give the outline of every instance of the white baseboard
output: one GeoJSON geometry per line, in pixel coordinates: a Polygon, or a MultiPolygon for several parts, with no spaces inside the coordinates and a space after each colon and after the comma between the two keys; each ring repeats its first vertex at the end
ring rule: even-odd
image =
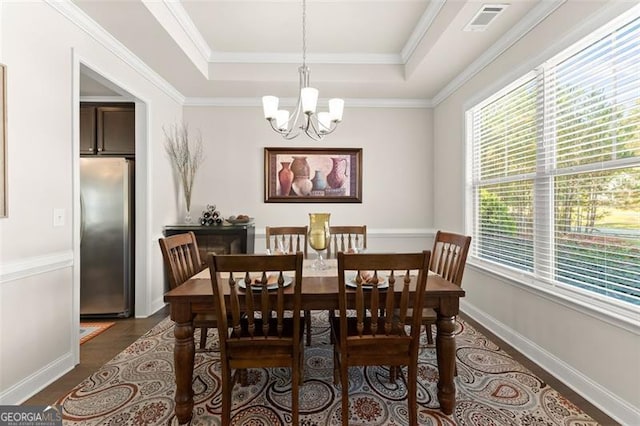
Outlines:
{"type": "Polygon", "coordinates": [[[465,300],[461,300],[461,311],[476,321],[523,354],[594,405],[609,416],[624,425],[637,425],[640,418],[640,409],[634,406],[583,374],[571,366],[501,322],[483,312],[465,300]]]}
{"type": "Polygon", "coordinates": [[[68,352],[9,388],[0,392],[0,405],[19,405],[74,368],[73,354],[68,352]]]}
{"type": "Polygon", "coordinates": [[[166,303],[164,301],[163,297],[160,298],[153,301],[152,300],[150,312],[146,317],[153,315],[161,309],[165,307],[166,303]]]}

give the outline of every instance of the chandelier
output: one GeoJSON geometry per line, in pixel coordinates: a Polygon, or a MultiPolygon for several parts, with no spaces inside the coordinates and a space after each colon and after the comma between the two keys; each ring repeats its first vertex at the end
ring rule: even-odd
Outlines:
{"type": "Polygon", "coordinates": [[[326,135],[331,133],[337,128],[337,124],[342,121],[344,105],[344,100],[337,98],[329,99],[329,112],[316,112],[319,90],[309,86],[310,69],[306,65],[306,0],[302,0],[302,65],[298,68],[299,76],[299,96],[295,109],[291,114],[288,110],[278,109],[279,99],[275,96],[263,96],[262,100],[263,104],[264,116],[269,122],[273,130],[280,134],[286,139],[292,139],[296,137],[302,132],[314,140],[320,140],[326,135]]]}

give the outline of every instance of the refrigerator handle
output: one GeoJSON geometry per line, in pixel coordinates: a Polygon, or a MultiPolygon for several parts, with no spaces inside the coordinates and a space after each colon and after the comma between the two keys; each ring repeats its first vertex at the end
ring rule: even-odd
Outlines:
{"type": "Polygon", "coordinates": [[[135,271],[132,271],[131,246],[131,224],[132,219],[131,214],[132,190],[131,185],[132,181],[131,177],[132,169],[132,161],[126,158],[124,163],[123,184],[124,208],[125,212],[124,219],[125,224],[124,229],[124,247],[123,247],[125,267],[124,269],[125,273],[124,280],[124,300],[125,304],[123,317],[128,317],[131,304],[131,291],[132,275],[135,271]]]}
{"type": "Polygon", "coordinates": [[[80,228],[80,242],[81,244],[83,239],[85,228],[85,208],[84,199],[82,193],[80,195],[80,221],[81,219],[80,228]]]}

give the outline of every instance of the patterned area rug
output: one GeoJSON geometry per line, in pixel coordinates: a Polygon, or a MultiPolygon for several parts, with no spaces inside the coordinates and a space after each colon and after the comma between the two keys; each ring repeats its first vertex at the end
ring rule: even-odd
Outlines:
{"type": "Polygon", "coordinates": [[[115,324],[115,322],[81,322],[79,331],[80,333],[80,344],[84,343],[100,334],[115,324]]]}
{"type": "MultiPolygon", "coordinates": [[[[453,414],[447,417],[440,411],[436,395],[438,375],[435,348],[423,342],[419,359],[418,396],[420,425],[593,425],[598,424],[557,392],[516,362],[485,337],[460,319],[457,324],[457,404],[453,414]]],[[[63,407],[64,424],[101,425],[164,425],[178,424],[174,414],[173,323],[167,318],[57,402],[63,407]]],[[[313,345],[305,350],[304,384],[300,389],[300,409],[301,425],[339,425],[341,421],[340,388],[332,383],[332,350],[329,340],[326,312],[313,312],[313,345]]],[[[350,369],[350,424],[383,425],[404,425],[408,423],[405,383],[402,379],[393,384],[388,382],[388,370],[383,367],[350,369]]],[[[290,408],[290,374],[288,369],[251,369],[248,375],[249,384],[245,387],[234,385],[232,425],[287,425],[291,423],[290,408]]],[[[195,405],[192,425],[220,425],[221,391],[219,352],[196,353],[194,376],[195,405]]],[[[210,329],[209,344],[216,348],[217,332],[210,329]]]]}

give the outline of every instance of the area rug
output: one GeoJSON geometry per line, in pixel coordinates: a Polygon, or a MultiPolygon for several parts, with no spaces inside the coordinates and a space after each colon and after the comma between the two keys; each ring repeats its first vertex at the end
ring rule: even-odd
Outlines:
{"type": "Polygon", "coordinates": [[[115,322],[80,322],[80,344],[86,343],[86,342],[95,337],[109,328],[115,324],[115,322]]]}
{"type": "MultiPolygon", "coordinates": [[[[419,424],[424,425],[591,425],[598,424],[573,404],[517,362],[467,323],[459,319],[456,325],[457,359],[457,404],[452,415],[446,416],[438,409],[437,390],[438,372],[434,347],[422,342],[419,359],[418,382],[418,402],[419,424]]],[[[177,425],[174,413],[173,322],[167,318],[55,403],[63,406],[64,425],[177,425]]],[[[341,425],[340,387],[332,384],[332,349],[329,341],[326,312],[313,312],[313,344],[305,350],[304,384],[300,389],[300,425],[341,425]]],[[[388,369],[383,367],[350,368],[350,418],[349,425],[407,425],[406,385],[402,379],[389,384],[388,369]]],[[[290,370],[279,369],[250,369],[247,386],[234,385],[231,425],[291,425],[290,398],[290,370]]],[[[191,425],[220,425],[221,389],[219,352],[196,353],[193,383],[195,405],[191,425]]],[[[217,350],[217,331],[209,330],[208,344],[217,350]]]]}

